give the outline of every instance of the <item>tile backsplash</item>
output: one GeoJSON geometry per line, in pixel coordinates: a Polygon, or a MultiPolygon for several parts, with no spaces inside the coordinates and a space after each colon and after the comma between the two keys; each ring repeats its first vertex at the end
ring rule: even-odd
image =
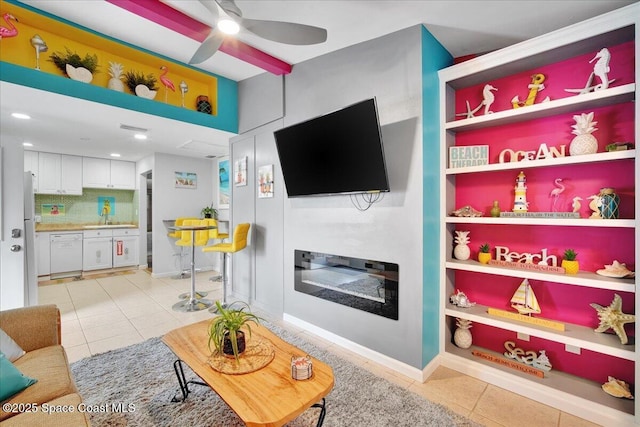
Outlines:
{"type": "Polygon", "coordinates": [[[82,196],[74,196],[39,194],[35,194],[35,215],[41,217],[41,224],[97,224],[105,221],[100,215],[100,200],[103,204],[106,197],[113,205],[109,220],[115,223],[138,223],[138,192],[133,190],[113,190],[84,188],[82,196]]]}

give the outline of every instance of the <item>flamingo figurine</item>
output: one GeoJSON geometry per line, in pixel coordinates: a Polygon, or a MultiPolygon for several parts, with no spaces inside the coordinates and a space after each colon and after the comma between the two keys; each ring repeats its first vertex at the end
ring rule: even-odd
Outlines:
{"type": "Polygon", "coordinates": [[[0,39],[10,37],[14,37],[18,35],[18,31],[17,29],[10,20],[13,20],[19,23],[18,19],[9,13],[4,13],[3,18],[7,25],[7,27],[0,27],[0,39]]]}
{"type": "Polygon", "coordinates": [[[562,178],[558,178],[554,180],[554,183],[557,188],[554,188],[550,193],[549,197],[553,197],[552,212],[556,212],[557,207],[556,206],[558,199],[561,193],[565,190],[565,186],[562,183],[563,179],[562,178]]]}
{"type": "Polygon", "coordinates": [[[167,67],[163,65],[159,68],[163,71],[159,78],[161,82],[165,87],[165,103],[167,103],[168,92],[168,88],[169,89],[174,92],[175,92],[175,88],[174,84],[166,75],[169,71],[167,67]]]}

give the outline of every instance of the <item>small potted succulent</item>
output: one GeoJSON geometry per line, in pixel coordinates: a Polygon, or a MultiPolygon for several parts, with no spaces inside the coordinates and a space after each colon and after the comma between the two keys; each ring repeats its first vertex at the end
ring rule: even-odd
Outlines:
{"type": "Polygon", "coordinates": [[[577,274],[579,270],[579,263],[576,258],[577,258],[577,253],[572,249],[568,249],[564,251],[563,259],[561,265],[565,270],[565,274],[577,274]]]}
{"type": "Polygon", "coordinates": [[[205,206],[201,211],[203,218],[212,218],[217,219],[218,214],[217,210],[213,208],[213,204],[209,205],[211,206],[205,206]]]}
{"type": "Polygon", "coordinates": [[[488,264],[491,259],[490,247],[488,243],[485,243],[479,247],[478,260],[481,264],[488,264]]]}
{"type": "Polygon", "coordinates": [[[217,315],[212,321],[208,330],[209,338],[208,342],[209,350],[213,352],[215,350],[220,354],[230,357],[235,357],[236,361],[246,348],[245,331],[251,336],[251,323],[259,324],[262,319],[250,312],[244,310],[249,308],[248,304],[240,301],[236,301],[225,307],[218,301],[216,301],[217,315]]]}

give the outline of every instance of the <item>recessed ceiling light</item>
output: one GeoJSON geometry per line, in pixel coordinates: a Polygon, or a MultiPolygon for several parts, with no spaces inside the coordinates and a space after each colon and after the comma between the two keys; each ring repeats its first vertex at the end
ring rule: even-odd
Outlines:
{"type": "Polygon", "coordinates": [[[11,113],[12,117],[19,119],[30,119],[32,118],[28,115],[23,113],[11,113]]]}
{"type": "Polygon", "coordinates": [[[239,25],[234,21],[228,18],[223,18],[219,20],[217,25],[220,30],[221,31],[226,34],[237,34],[239,31],[239,25]]]}
{"type": "Polygon", "coordinates": [[[136,134],[135,133],[134,138],[140,140],[145,140],[147,139],[147,135],[143,134],[136,134]]]}
{"type": "Polygon", "coordinates": [[[32,147],[33,145],[32,143],[28,142],[23,142],[23,146],[26,147],[32,147]]]}
{"type": "Polygon", "coordinates": [[[122,156],[118,153],[111,153],[110,156],[113,157],[120,157],[122,156]]]}

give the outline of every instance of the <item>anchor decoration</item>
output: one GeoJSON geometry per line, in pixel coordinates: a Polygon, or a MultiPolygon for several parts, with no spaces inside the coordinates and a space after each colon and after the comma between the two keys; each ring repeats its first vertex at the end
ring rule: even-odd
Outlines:
{"type": "MultiPolygon", "coordinates": [[[[533,105],[537,96],[538,92],[539,92],[545,89],[545,85],[542,83],[545,81],[545,77],[542,73],[537,73],[532,76],[532,82],[528,85],[529,93],[525,101],[520,101],[518,95],[514,96],[511,101],[513,108],[515,109],[520,107],[533,105]]],[[[541,102],[548,102],[551,98],[547,97],[541,102]]]]}
{"type": "Polygon", "coordinates": [[[456,116],[463,116],[468,119],[469,118],[473,118],[478,111],[484,106],[484,115],[494,113],[489,109],[495,100],[495,96],[491,91],[497,91],[498,89],[489,84],[486,84],[483,89],[483,99],[479,105],[473,110],[471,108],[468,100],[464,102],[466,102],[466,112],[462,113],[457,113],[456,116]]]}
{"type": "Polygon", "coordinates": [[[615,81],[615,79],[609,80],[608,75],[610,71],[609,63],[611,58],[611,54],[607,48],[603,48],[588,62],[591,63],[597,59],[593,69],[584,87],[580,89],[563,89],[567,92],[581,94],[585,94],[593,91],[597,91],[607,89],[611,83],[615,81]],[[598,77],[601,83],[593,85],[593,83],[594,77],[598,77]]]}

